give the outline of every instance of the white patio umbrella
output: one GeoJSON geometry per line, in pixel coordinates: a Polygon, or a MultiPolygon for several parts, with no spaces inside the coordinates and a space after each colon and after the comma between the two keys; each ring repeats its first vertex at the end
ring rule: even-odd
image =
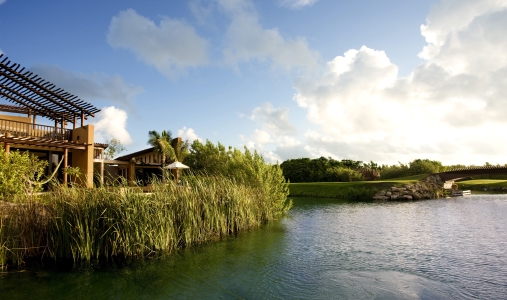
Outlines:
{"type": "Polygon", "coordinates": [[[178,176],[179,174],[178,170],[183,169],[188,169],[189,167],[177,161],[176,161],[172,163],[171,164],[164,167],[166,169],[176,169],[175,182],[178,183],[178,176]]]}

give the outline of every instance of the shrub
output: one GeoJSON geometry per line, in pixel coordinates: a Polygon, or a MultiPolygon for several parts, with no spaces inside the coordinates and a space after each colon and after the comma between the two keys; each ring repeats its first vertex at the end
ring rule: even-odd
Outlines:
{"type": "Polygon", "coordinates": [[[334,167],[327,169],[326,174],[329,181],[336,182],[342,182],[361,181],[365,179],[363,175],[359,172],[348,168],[340,167],[334,167]]]}
{"type": "Polygon", "coordinates": [[[45,167],[47,166],[47,162],[39,160],[36,156],[31,155],[27,152],[12,151],[7,155],[3,147],[0,146],[0,195],[4,201],[12,201],[15,195],[30,194],[41,190],[42,188],[41,178],[44,174],[45,167]]]}

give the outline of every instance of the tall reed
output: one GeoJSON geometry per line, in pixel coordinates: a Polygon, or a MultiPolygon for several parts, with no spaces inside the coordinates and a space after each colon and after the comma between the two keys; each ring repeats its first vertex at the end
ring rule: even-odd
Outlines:
{"type": "Polygon", "coordinates": [[[51,191],[40,196],[17,203],[0,205],[0,266],[4,269],[10,266],[21,266],[29,258],[71,259],[76,263],[91,263],[116,257],[133,258],[161,253],[169,253],[179,248],[202,243],[216,239],[267,223],[279,217],[290,208],[291,202],[286,200],[287,192],[272,193],[263,186],[246,185],[222,176],[188,177],[188,185],[183,187],[170,183],[153,182],[154,193],[144,195],[139,189],[122,186],[111,188],[83,189],[58,187],[51,191]]]}

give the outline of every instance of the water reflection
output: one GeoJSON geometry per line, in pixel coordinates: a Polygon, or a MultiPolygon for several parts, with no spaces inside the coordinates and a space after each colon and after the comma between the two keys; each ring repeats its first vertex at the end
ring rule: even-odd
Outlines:
{"type": "Polygon", "coordinates": [[[0,277],[0,290],[4,299],[66,299],[78,297],[82,299],[142,299],[197,298],[253,299],[262,298],[305,299],[433,299],[470,298],[503,299],[507,291],[507,223],[503,221],[507,213],[507,196],[488,196],[401,203],[356,203],[331,199],[294,199],[294,206],[289,216],[274,224],[242,234],[235,238],[182,251],[172,256],[137,263],[127,268],[112,270],[91,270],[69,273],[45,271],[27,272],[0,277]]]}

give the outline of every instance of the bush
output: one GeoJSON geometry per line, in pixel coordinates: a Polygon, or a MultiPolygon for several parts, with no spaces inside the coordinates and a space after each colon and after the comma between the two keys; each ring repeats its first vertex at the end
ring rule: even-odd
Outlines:
{"type": "Polygon", "coordinates": [[[31,155],[27,152],[11,151],[8,156],[3,147],[0,146],[0,195],[4,201],[12,201],[15,195],[29,194],[40,191],[42,188],[41,178],[44,174],[45,167],[47,166],[47,162],[39,160],[36,156],[31,155]]]}
{"type": "Polygon", "coordinates": [[[327,181],[336,182],[342,182],[361,181],[365,179],[363,175],[359,172],[348,168],[340,167],[333,167],[328,169],[326,173],[327,177],[329,180],[327,181]]]}

